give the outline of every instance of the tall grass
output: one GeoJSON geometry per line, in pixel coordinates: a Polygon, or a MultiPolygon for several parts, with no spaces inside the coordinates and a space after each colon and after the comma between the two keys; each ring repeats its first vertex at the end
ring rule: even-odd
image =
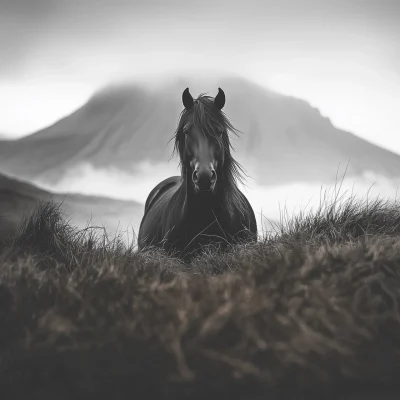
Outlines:
{"type": "Polygon", "coordinates": [[[136,252],[133,244],[126,246],[120,237],[109,238],[103,229],[90,227],[80,231],[64,220],[61,207],[52,203],[44,203],[21,226],[18,232],[2,240],[0,258],[0,389],[10,398],[49,399],[123,399],[133,398],[196,399],[229,397],[233,399],[342,398],[352,395],[376,395],[377,399],[393,393],[400,394],[398,379],[400,375],[400,235],[400,204],[377,199],[367,200],[351,198],[321,203],[319,209],[293,217],[254,244],[239,244],[222,253],[210,248],[187,264],[158,250],[144,253],[136,252]]]}

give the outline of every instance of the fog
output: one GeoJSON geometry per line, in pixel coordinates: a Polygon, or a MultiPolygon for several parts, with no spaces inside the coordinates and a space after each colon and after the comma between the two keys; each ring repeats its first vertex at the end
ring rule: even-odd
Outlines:
{"type": "MultiPolygon", "coordinates": [[[[371,172],[365,172],[361,178],[345,177],[345,168],[339,171],[336,184],[332,182],[323,184],[300,182],[295,184],[271,186],[267,187],[259,185],[251,178],[246,180],[246,187],[239,185],[248,198],[255,212],[260,233],[273,230],[275,222],[284,221],[300,212],[315,210],[325,200],[333,200],[335,197],[345,199],[352,195],[364,199],[369,198],[396,199],[400,180],[389,179],[371,172]]],[[[81,164],[72,169],[55,185],[50,184],[43,180],[37,180],[33,183],[45,189],[60,193],[71,192],[92,195],[99,195],[117,199],[132,200],[144,204],[149,193],[154,186],[167,177],[180,174],[176,161],[165,164],[141,163],[132,174],[114,168],[106,169],[95,169],[91,164],[81,164]]],[[[138,232],[141,215],[134,215],[130,221],[120,220],[121,229],[125,229],[128,223],[134,231],[138,232]],[[131,220],[137,221],[132,225],[131,220]]]]}

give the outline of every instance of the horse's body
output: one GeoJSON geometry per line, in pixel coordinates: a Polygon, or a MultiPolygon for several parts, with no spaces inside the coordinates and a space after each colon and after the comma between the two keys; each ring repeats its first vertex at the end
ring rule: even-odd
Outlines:
{"type": "Polygon", "coordinates": [[[141,222],[138,239],[139,249],[154,246],[161,247],[168,251],[184,256],[190,255],[203,246],[211,243],[221,245],[257,239],[257,227],[254,213],[247,199],[237,187],[235,178],[239,176],[239,166],[230,154],[228,130],[234,130],[223,113],[215,105],[220,94],[213,101],[207,96],[201,96],[194,102],[186,88],[183,97],[185,109],[182,113],[175,137],[175,147],[179,152],[181,164],[181,176],[170,177],[157,185],[150,193],[146,201],[144,217],[141,222]]]}

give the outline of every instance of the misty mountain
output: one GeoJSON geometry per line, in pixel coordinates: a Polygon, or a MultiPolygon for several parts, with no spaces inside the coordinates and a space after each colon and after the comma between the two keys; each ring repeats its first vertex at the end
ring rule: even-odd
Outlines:
{"type": "Polygon", "coordinates": [[[131,171],[141,161],[178,163],[177,159],[171,159],[173,143],[169,141],[174,135],[179,115],[182,110],[181,93],[188,85],[194,98],[202,91],[209,90],[210,96],[215,96],[219,85],[226,92],[226,105],[224,110],[242,134],[232,138],[236,158],[259,184],[274,184],[300,181],[329,182],[335,179],[339,165],[342,172],[349,161],[347,176],[357,176],[368,170],[389,177],[400,175],[400,156],[370,143],[349,132],[338,129],[314,107],[302,100],[272,92],[244,79],[233,77],[218,80],[212,86],[207,82],[194,83],[187,79],[174,80],[157,88],[134,84],[108,87],[98,92],[80,109],[53,125],[22,139],[14,141],[0,141],[0,170],[27,179],[39,178],[55,182],[69,168],[83,162],[90,162],[95,167],[115,167],[131,171]]]}
{"type": "Polygon", "coordinates": [[[88,224],[91,226],[106,226],[107,232],[112,235],[119,230],[123,231],[127,229],[128,224],[137,226],[143,213],[143,206],[133,201],[116,200],[98,196],[88,196],[77,194],[55,194],[39,188],[29,183],[18,180],[4,175],[0,175],[0,232],[9,229],[15,229],[21,221],[23,217],[31,214],[40,202],[45,201],[52,200],[57,203],[62,203],[66,218],[71,219],[72,224],[81,228],[85,228],[88,224]]]}

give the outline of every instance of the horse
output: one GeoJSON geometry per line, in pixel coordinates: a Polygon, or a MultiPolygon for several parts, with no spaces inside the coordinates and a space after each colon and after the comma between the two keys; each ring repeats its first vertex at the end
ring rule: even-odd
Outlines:
{"type": "Polygon", "coordinates": [[[182,94],[183,110],[180,115],[174,137],[174,152],[179,153],[181,175],[167,178],[154,187],[148,196],[145,205],[144,215],[141,221],[138,237],[138,251],[158,247],[185,259],[189,259],[205,246],[212,245],[222,248],[241,242],[255,242],[257,238],[257,224],[254,212],[247,198],[238,188],[237,181],[243,182],[243,169],[231,154],[230,132],[237,135],[239,131],[235,128],[222,110],[226,101],[224,92],[220,87],[215,98],[202,94],[194,100],[187,87],[182,94]]]}

